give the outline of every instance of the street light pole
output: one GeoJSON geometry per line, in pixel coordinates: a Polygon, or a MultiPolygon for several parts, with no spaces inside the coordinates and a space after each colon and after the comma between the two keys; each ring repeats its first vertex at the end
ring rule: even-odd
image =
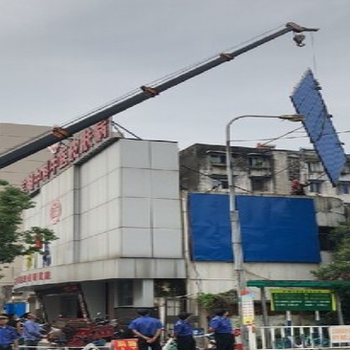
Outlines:
{"type": "Polygon", "coordinates": [[[240,119],[247,118],[262,118],[279,119],[293,121],[303,121],[305,117],[295,114],[297,115],[282,115],[278,116],[258,115],[244,115],[236,117],[230,120],[226,127],[226,160],[227,174],[229,193],[230,223],[231,223],[232,247],[234,259],[234,269],[236,273],[237,283],[238,311],[244,350],[248,349],[247,345],[248,345],[246,330],[243,323],[243,311],[241,299],[242,297],[242,293],[246,288],[246,283],[243,265],[244,261],[239,216],[235,201],[236,197],[235,181],[233,172],[233,168],[231,152],[231,127],[234,122],[240,119]]]}

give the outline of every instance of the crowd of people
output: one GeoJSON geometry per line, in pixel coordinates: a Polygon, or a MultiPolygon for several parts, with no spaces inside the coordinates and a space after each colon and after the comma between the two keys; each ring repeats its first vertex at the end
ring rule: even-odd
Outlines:
{"type": "MultiPolygon", "coordinates": [[[[12,314],[0,314],[0,350],[18,350],[20,344],[25,346],[29,350],[35,350],[42,337],[40,326],[36,321],[36,317],[31,313],[26,313],[21,320],[16,319],[12,314]]],[[[129,324],[128,328],[138,340],[138,346],[139,350],[161,350],[161,335],[164,327],[159,319],[150,316],[150,310],[146,309],[141,309],[137,311],[139,317],[135,319],[129,324]]],[[[233,350],[235,341],[233,333],[233,328],[227,310],[217,310],[209,323],[208,331],[213,333],[217,350],[233,350]]],[[[193,325],[191,321],[192,313],[182,312],[178,316],[178,320],[175,322],[171,336],[176,343],[178,350],[196,350],[196,342],[193,335],[194,331],[193,325]]]]}
{"type": "Polygon", "coordinates": [[[13,314],[0,314],[0,350],[17,350],[20,344],[26,345],[31,348],[35,348],[38,344],[42,336],[39,324],[35,321],[36,317],[31,313],[27,313],[22,316],[23,321],[16,319],[13,314]]]}
{"type": "MultiPolygon", "coordinates": [[[[159,319],[150,316],[150,311],[145,309],[138,311],[139,317],[130,323],[129,328],[138,339],[138,344],[139,350],[146,350],[150,348],[153,350],[161,350],[160,337],[163,327],[163,326],[159,319]]],[[[215,315],[210,321],[208,330],[214,334],[217,350],[233,350],[235,342],[232,325],[229,316],[228,310],[220,309],[222,310],[216,310],[215,315]]],[[[191,322],[192,313],[182,312],[178,315],[178,319],[174,326],[172,337],[176,342],[178,350],[196,350],[196,343],[193,335],[194,331],[193,325],[191,322]]]]}

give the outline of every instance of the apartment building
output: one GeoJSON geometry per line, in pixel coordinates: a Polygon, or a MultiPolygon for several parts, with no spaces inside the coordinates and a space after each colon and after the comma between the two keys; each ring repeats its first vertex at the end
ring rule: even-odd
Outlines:
{"type": "MultiPolygon", "coordinates": [[[[297,179],[306,184],[305,191],[306,195],[315,196],[336,197],[347,203],[350,203],[350,157],[340,177],[337,187],[333,187],[328,179],[322,164],[314,150],[306,149],[301,149],[297,151],[287,150],[281,150],[273,148],[261,148],[231,147],[231,153],[237,193],[266,194],[276,194],[286,195],[291,194],[291,180],[297,179]]],[[[227,190],[228,186],[226,167],[226,154],[225,147],[221,145],[195,144],[180,152],[180,170],[181,184],[185,190],[203,192],[218,190],[227,190]]]]}

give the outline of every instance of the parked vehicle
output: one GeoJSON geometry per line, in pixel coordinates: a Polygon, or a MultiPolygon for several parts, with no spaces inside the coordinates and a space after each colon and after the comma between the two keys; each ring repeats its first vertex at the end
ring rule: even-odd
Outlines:
{"type": "Polygon", "coordinates": [[[83,347],[90,343],[100,346],[103,346],[107,341],[111,340],[116,332],[116,325],[105,318],[95,318],[91,321],[84,319],[62,319],[61,317],[51,329],[47,336],[48,341],[53,344],[62,345],[69,347],[83,347]]]}

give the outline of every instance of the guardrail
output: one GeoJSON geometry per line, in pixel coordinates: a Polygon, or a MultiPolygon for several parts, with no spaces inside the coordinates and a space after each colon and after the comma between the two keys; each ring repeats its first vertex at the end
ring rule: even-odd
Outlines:
{"type": "Polygon", "coordinates": [[[350,326],[272,326],[268,327],[258,327],[253,330],[251,336],[253,341],[250,347],[251,350],[280,349],[309,349],[332,348],[350,348],[350,326]]]}

